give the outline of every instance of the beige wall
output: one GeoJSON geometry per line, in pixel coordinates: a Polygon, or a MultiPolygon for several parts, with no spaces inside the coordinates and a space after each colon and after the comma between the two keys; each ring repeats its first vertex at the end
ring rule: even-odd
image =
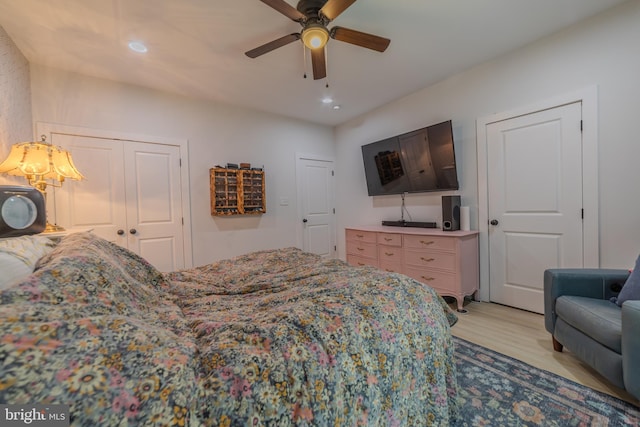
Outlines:
{"type": "MultiPolygon", "coordinates": [[[[461,186],[459,193],[476,215],[478,205],[476,134],[476,119],[524,107],[595,86],[598,92],[598,157],[600,265],[609,268],[631,268],[640,251],[640,201],[633,191],[640,181],[640,135],[637,116],[640,111],[640,56],[637,49],[640,36],[640,0],[628,2],[584,22],[504,56],[475,67],[389,104],[336,128],[336,156],[339,160],[337,174],[343,179],[337,194],[338,216],[338,233],[343,233],[344,226],[379,223],[381,219],[397,219],[400,215],[400,196],[367,197],[360,146],[382,138],[452,118],[461,186]]],[[[414,220],[441,220],[441,193],[407,196],[408,209],[414,220]]],[[[339,254],[344,257],[344,236],[339,234],[339,254]]],[[[477,216],[471,218],[473,227],[477,227],[477,216]]]]}
{"type": "MultiPolygon", "coordinates": [[[[30,74],[29,63],[6,33],[0,26],[0,161],[4,160],[11,147],[14,143],[32,140],[33,136],[33,129],[31,105],[30,74]]],[[[8,178],[0,175],[0,184],[14,183],[25,184],[24,180],[21,181],[17,178],[8,178]]]]}
{"type": "MultiPolygon", "coordinates": [[[[623,268],[631,266],[640,249],[640,229],[637,225],[640,203],[633,194],[634,185],[640,181],[638,132],[635,118],[640,110],[640,58],[637,54],[637,42],[640,38],[640,2],[632,0],[587,21],[507,55],[478,66],[384,106],[334,129],[244,109],[182,98],[158,92],[32,65],[33,120],[31,114],[28,78],[30,66],[0,29],[1,112],[0,117],[0,153],[6,153],[11,142],[32,138],[32,122],[39,121],[188,140],[191,164],[190,179],[192,210],[194,262],[198,264],[255,249],[297,244],[298,238],[295,185],[295,152],[309,153],[336,158],[340,183],[337,194],[338,251],[344,256],[344,226],[377,223],[383,219],[394,219],[400,215],[400,197],[367,197],[360,146],[382,138],[448,119],[453,119],[462,196],[465,204],[477,209],[476,119],[511,110],[593,86],[598,87],[599,143],[599,206],[600,259],[602,267],[623,268]],[[213,165],[241,161],[264,165],[267,172],[268,215],[257,218],[212,218],[208,211],[208,168],[213,165]],[[289,198],[289,206],[279,206],[280,198],[289,198]]],[[[440,220],[440,194],[407,196],[408,209],[414,220],[440,220]]],[[[478,226],[476,216],[471,226],[478,226]]]]}
{"type": "MultiPolygon", "coordinates": [[[[0,28],[0,154],[3,160],[12,144],[33,139],[36,122],[141,135],[188,142],[190,167],[189,176],[193,254],[194,265],[198,265],[254,250],[298,245],[301,240],[297,209],[295,170],[296,153],[334,157],[333,132],[331,128],[246,109],[185,98],[142,88],[74,74],[29,63],[4,31],[0,28]],[[261,216],[243,217],[211,217],[209,209],[209,167],[228,163],[248,162],[266,169],[267,214],[261,216]],[[283,199],[289,200],[285,205],[278,202],[283,199]]],[[[25,184],[24,180],[1,176],[0,184],[25,184]]]]}
{"type": "Polygon", "coordinates": [[[143,88],[75,74],[32,64],[33,121],[170,139],[188,141],[193,253],[194,264],[198,265],[259,249],[296,246],[299,241],[295,171],[295,156],[297,152],[327,156],[334,155],[333,132],[331,128],[246,109],[191,99],[143,88]],[[209,168],[228,163],[248,162],[265,168],[267,213],[260,216],[234,217],[214,217],[210,216],[209,168]],[[279,203],[282,198],[290,200],[286,206],[279,203]]]}

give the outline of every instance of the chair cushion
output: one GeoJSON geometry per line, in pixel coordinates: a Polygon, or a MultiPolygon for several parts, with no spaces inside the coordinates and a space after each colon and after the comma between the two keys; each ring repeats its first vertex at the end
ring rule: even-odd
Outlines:
{"type": "Polygon", "coordinates": [[[613,297],[611,301],[615,302],[618,306],[622,306],[623,303],[628,300],[640,300],[640,255],[636,261],[635,266],[630,275],[627,279],[622,289],[617,297],[613,297]]]}
{"type": "Polygon", "coordinates": [[[596,341],[616,352],[621,354],[621,308],[611,301],[592,298],[565,295],[557,298],[555,307],[557,316],[564,320],[565,322],[596,341]]]}

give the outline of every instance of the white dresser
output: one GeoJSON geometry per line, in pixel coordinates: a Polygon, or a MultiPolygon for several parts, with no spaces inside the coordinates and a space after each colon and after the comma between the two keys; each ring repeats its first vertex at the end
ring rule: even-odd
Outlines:
{"type": "Polygon", "coordinates": [[[478,231],[443,231],[439,229],[429,229],[405,227],[371,226],[346,228],[346,244],[347,262],[354,266],[370,265],[387,271],[405,274],[434,288],[440,295],[454,297],[457,301],[458,311],[463,311],[463,298],[474,294],[478,291],[479,276],[478,231]]]}

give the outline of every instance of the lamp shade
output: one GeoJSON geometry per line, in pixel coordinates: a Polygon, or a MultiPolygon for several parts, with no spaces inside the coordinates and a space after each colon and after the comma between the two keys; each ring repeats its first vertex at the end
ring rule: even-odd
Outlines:
{"type": "Polygon", "coordinates": [[[24,176],[28,179],[30,184],[37,187],[42,190],[43,184],[46,188],[46,179],[52,179],[62,182],[67,178],[77,180],[81,180],[84,178],[73,163],[71,155],[69,152],[61,148],[44,142],[45,138],[44,135],[42,142],[26,142],[13,145],[8,156],[0,165],[0,173],[4,173],[15,176],[24,176]]]}
{"type": "Polygon", "coordinates": [[[55,179],[62,182],[64,178],[79,180],[84,179],[83,175],[79,172],[73,163],[71,153],[58,147],[52,147],[51,151],[52,169],[44,178],[47,179],[55,179]]]}

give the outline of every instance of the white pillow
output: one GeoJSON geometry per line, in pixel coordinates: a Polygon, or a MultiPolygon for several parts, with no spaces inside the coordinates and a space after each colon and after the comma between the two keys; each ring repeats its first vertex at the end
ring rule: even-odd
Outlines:
{"type": "Polygon", "coordinates": [[[24,262],[18,258],[7,253],[0,252],[0,270],[2,273],[0,277],[0,291],[8,288],[14,284],[23,280],[32,273],[32,269],[24,262]]]}
{"type": "Polygon", "coordinates": [[[25,278],[32,273],[37,261],[43,256],[51,251],[56,244],[44,236],[34,235],[32,236],[23,236],[12,238],[0,239],[0,270],[3,274],[0,278],[0,289],[5,289],[15,283],[25,278]]]}
{"type": "Polygon", "coordinates": [[[37,261],[43,256],[51,251],[55,245],[55,243],[47,237],[39,235],[30,235],[28,236],[22,236],[0,240],[0,252],[7,253],[16,257],[23,261],[33,270],[37,261]]]}

